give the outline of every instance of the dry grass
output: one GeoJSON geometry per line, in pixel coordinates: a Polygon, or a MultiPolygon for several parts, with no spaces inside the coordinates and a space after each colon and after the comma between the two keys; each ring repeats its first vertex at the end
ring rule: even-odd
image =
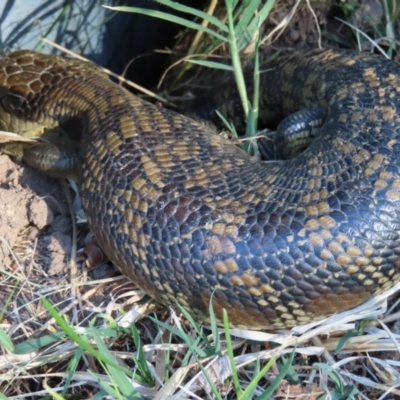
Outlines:
{"type": "MultiPolygon", "coordinates": [[[[37,255],[37,242],[21,240],[18,247],[11,249],[14,262],[12,269],[2,271],[0,289],[3,300],[0,336],[2,351],[0,358],[0,371],[1,391],[6,397],[18,399],[48,397],[51,391],[75,398],[101,397],[107,394],[112,398],[191,399],[217,398],[210,385],[214,384],[221,398],[239,399],[232,377],[236,374],[242,391],[254,384],[253,398],[260,396],[276,381],[275,398],[315,399],[328,394],[333,398],[388,399],[400,396],[400,373],[398,290],[400,285],[354,310],[286,332],[273,333],[255,332],[230,329],[232,344],[227,344],[226,332],[222,329],[194,326],[172,310],[160,309],[144,298],[144,293],[120,276],[91,280],[76,267],[84,263],[80,248],[77,256],[72,254],[68,269],[72,275],[50,277],[37,255]],[[275,381],[292,352],[296,352],[285,380],[275,381]],[[272,366],[255,385],[255,375],[269,360],[273,360],[272,366]],[[47,298],[58,310],[58,317],[51,314],[42,301],[47,298]],[[99,349],[108,362],[87,348],[99,349]],[[132,328],[133,323],[137,327],[141,339],[139,343],[132,328]],[[113,362],[123,370],[114,369],[113,362]],[[60,321],[60,317],[66,321],[66,327],[60,321]],[[230,350],[233,354],[233,359],[228,356],[230,350]]],[[[300,2],[296,1],[291,9],[286,9],[282,0],[277,5],[269,23],[275,26],[266,33],[262,41],[272,47],[291,29],[289,22],[301,11],[301,19],[308,15],[310,25],[314,24],[319,13],[311,13],[312,6],[308,1],[299,12],[300,2]]],[[[197,36],[189,47],[191,56],[200,40],[197,36]]],[[[368,42],[382,42],[381,37],[368,42]]],[[[78,231],[75,235],[79,238],[84,234],[78,231]]]]}

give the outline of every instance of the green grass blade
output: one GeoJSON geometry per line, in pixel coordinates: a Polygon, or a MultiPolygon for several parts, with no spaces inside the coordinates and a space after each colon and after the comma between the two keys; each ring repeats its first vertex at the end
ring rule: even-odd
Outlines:
{"type": "MultiPolygon", "coordinates": [[[[92,372],[93,371],[88,370],[89,375],[91,375],[94,380],[103,390],[105,392],[110,396],[111,396],[111,399],[118,399],[118,398],[122,400],[121,398],[111,385],[107,382],[103,380],[99,379],[101,378],[92,372]]],[[[100,398],[102,398],[102,399],[106,398],[106,396],[100,398]]]]}
{"type": "Polygon", "coordinates": [[[173,336],[170,332],[168,336],[168,341],[162,342],[164,343],[168,343],[169,345],[166,351],[165,350],[164,365],[164,373],[162,378],[164,378],[164,382],[168,381],[173,373],[171,368],[171,365],[173,358],[171,358],[172,348],[172,340],[173,336]]]}
{"type": "Polygon", "coordinates": [[[14,345],[6,332],[0,327],[0,344],[6,348],[8,350],[12,352],[15,352],[15,348],[14,345]]]}
{"type": "Polygon", "coordinates": [[[329,32],[322,31],[321,34],[322,38],[326,39],[329,41],[335,42],[339,45],[343,46],[345,48],[349,48],[349,43],[348,39],[345,39],[336,34],[329,32]]]}
{"type": "MultiPolygon", "coordinates": [[[[119,392],[120,391],[124,396],[124,398],[131,400],[143,400],[139,393],[124,373],[121,373],[120,369],[117,369],[110,365],[106,365],[108,370],[112,381],[119,392]]],[[[100,352],[104,355],[109,359],[113,359],[113,356],[101,338],[97,333],[95,328],[92,325],[93,331],[93,337],[100,352]]]]}
{"type": "Polygon", "coordinates": [[[349,330],[339,341],[335,349],[335,354],[339,353],[346,343],[350,338],[360,336],[364,333],[364,329],[368,323],[372,320],[372,321],[376,321],[376,319],[374,318],[370,318],[362,320],[356,325],[356,328],[349,330]]]}
{"type": "Polygon", "coordinates": [[[205,341],[206,339],[207,341],[206,336],[203,332],[201,327],[198,323],[193,317],[184,307],[179,304],[176,304],[177,309],[183,314],[185,318],[195,330],[197,334],[203,337],[205,341]]]}
{"type": "Polygon", "coordinates": [[[339,391],[343,391],[344,385],[341,378],[340,374],[333,368],[329,365],[325,363],[314,363],[313,366],[314,367],[320,368],[321,370],[325,370],[331,379],[334,383],[336,387],[339,391]]]}
{"type": "Polygon", "coordinates": [[[225,2],[228,8],[229,7],[233,11],[236,7],[238,4],[238,0],[225,0],[225,2]]]}
{"type": "MultiPolygon", "coordinates": [[[[189,335],[185,332],[169,325],[152,317],[150,319],[159,325],[168,330],[173,334],[179,337],[184,341],[188,348],[188,350],[185,355],[182,361],[182,367],[187,365],[192,355],[196,360],[199,367],[202,371],[213,392],[216,400],[223,400],[219,393],[214,383],[201,362],[201,359],[211,356],[202,350],[200,346],[202,342],[202,336],[193,337],[189,335]]],[[[183,308],[180,309],[184,310],[183,308]]]]}
{"type": "Polygon", "coordinates": [[[195,340],[196,341],[190,341],[185,340],[185,344],[186,343],[189,350],[188,350],[183,358],[182,363],[182,365],[187,366],[190,362],[193,355],[197,360],[200,358],[205,358],[211,355],[203,351],[202,346],[203,343],[200,337],[197,336],[195,340]]]}
{"type": "MultiPolygon", "coordinates": [[[[245,138],[251,138],[255,136],[257,131],[257,127],[259,111],[260,85],[260,73],[259,54],[260,36],[258,36],[255,48],[255,52],[254,69],[253,77],[254,91],[253,96],[252,103],[249,107],[249,114],[247,117],[246,129],[245,138]]],[[[259,152],[257,144],[254,140],[245,142],[242,147],[246,152],[255,156],[259,156],[259,152]]]]}
{"type": "Polygon", "coordinates": [[[82,348],[78,348],[77,350],[70,361],[69,361],[66,372],[67,372],[67,375],[63,389],[61,394],[64,396],[67,395],[68,389],[73,377],[80,362],[84,353],[83,349],[82,348]]]}
{"type": "Polygon", "coordinates": [[[356,394],[360,393],[357,387],[353,385],[346,385],[344,384],[340,375],[332,366],[325,363],[314,363],[313,366],[321,369],[322,370],[326,371],[329,376],[335,385],[335,389],[331,390],[324,395],[320,397],[320,400],[326,400],[330,399],[335,400],[340,400],[353,399],[356,394]]]}
{"type": "Polygon", "coordinates": [[[234,71],[235,79],[239,94],[242,104],[245,116],[248,116],[249,111],[246,86],[240,58],[239,51],[237,47],[237,40],[235,34],[235,30],[234,26],[233,15],[232,0],[225,0],[228,21],[229,33],[229,42],[230,52],[232,60],[232,64],[234,71]]]}
{"type": "Polygon", "coordinates": [[[107,398],[107,392],[104,390],[99,390],[98,392],[93,395],[93,397],[91,397],[91,400],[105,400],[103,399],[107,398]]]}
{"type": "Polygon", "coordinates": [[[219,400],[223,400],[214,382],[203,365],[203,364],[200,360],[200,359],[196,353],[195,349],[188,343],[187,343],[189,348],[196,359],[197,362],[199,367],[204,375],[205,378],[210,386],[213,393],[215,397],[215,399],[219,400]]]}
{"type": "Polygon", "coordinates": [[[165,12],[135,7],[128,7],[124,6],[112,7],[104,6],[107,8],[114,11],[130,12],[135,13],[141,14],[169,21],[183,26],[190,29],[199,30],[209,34],[225,42],[227,41],[227,38],[211,29],[203,26],[197,23],[165,12]]]}
{"type": "Polygon", "coordinates": [[[16,292],[17,288],[17,285],[15,285],[9,293],[5,302],[3,302],[2,307],[2,309],[0,313],[0,322],[3,322],[4,316],[8,307],[11,302],[15,292],[16,292]]]}
{"type": "Polygon", "coordinates": [[[211,68],[224,70],[228,71],[233,72],[233,67],[222,63],[211,61],[203,60],[199,60],[189,59],[188,62],[211,68]]]}
{"type": "MultiPolygon", "coordinates": [[[[245,137],[247,138],[251,138],[254,136],[255,132],[255,128],[256,124],[255,119],[255,114],[253,108],[249,102],[248,104],[249,112],[246,119],[247,123],[246,124],[246,130],[245,137]]],[[[242,150],[243,150],[247,153],[253,155],[257,155],[258,153],[258,149],[256,145],[253,145],[253,140],[245,140],[241,145],[242,150]]]]}
{"type": "Polygon", "coordinates": [[[224,23],[214,16],[202,11],[169,0],[155,0],[159,3],[167,6],[178,11],[190,14],[201,19],[207,20],[211,24],[212,24],[218,28],[223,32],[228,33],[228,27],[224,23]]]}
{"type": "Polygon", "coordinates": [[[52,305],[46,298],[41,298],[42,301],[45,307],[52,317],[56,320],[57,324],[61,327],[70,338],[81,347],[90,354],[107,365],[110,365],[129,375],[132,374],[130,370],[122,367],[117,364],[113,361],[104,356],[99,352],[89,345],[85,339],[76,333],[74,329],[70,327],[70,326],[62,316],[60,316],[56,309],[52,305]]]}
{"type": "Polygon", "coordinates": [[[243,30],[242,34],[238,40],[238,44],[237,45],[240,50],[247,46],[248,44],[254,36],[256,32],[264,22],[268,16],[276,0],[268,0],[264,6],[263,6],[259,12],[248,25],[246,29],[243,30]]]}
{"type": "Polygon", "coordinates": [[[65,400],[65,398],[47,384],[46,380],[43,384],[44,389],[46,389],[52,397],[53,399],[58,400],[65,400]]]}
{"type": "MultiPolygon", "coordinates": [[[[65,3],[65,5],[61,10],[60,14],[55,18],[53,23],[50,26],[41,36],[42,38],[46,38],[50,33],[56,29],[57,25],[60,25],[66,15],[71,9],[71,3],[65,3]]],[[[35,47],[34,50],[38,51],[38,47],[40,43],[40,42],[38,42],[35,47]]]]}
{"type": "MultiPolygon", "coordinates": [[[[187,334],[187,333],[172,326],[163,322],[150,317],[151,320],[155,322],[164,329],[166,329],[183,340],[185,341],[189,348],[193,348],[193,346],[197,343],[196,339],[187,334]]],[[[199,348],[200,347],[196,347],[197,354],[201,357],[204,358],[208,356],[208,355],[204,350],[199,348]]]]}
{"type": "Polygon", "coordinates": [[[233,381],[234,386],[236,395],[238,399],[243,395],[242,389],[241,388],[238,374],[234,358],[233,349],[230,332],[229,325],[228,316],[226,311],[224,308],[223,313],[223,323],[225,335],[226,344],[228,356],[231,368],[233,381]]]}
{"type": "Polygon", "coordinates": [[[260,20],[259,24],[263,24],[266,19],[268,16],[275,3],[275,0],[268,0],[266,3],[259,12],[258,15],[254,18],[252,22],[258,18],[258,16],[259,16],[260,20]]]}
{"type": "Polygon", "coordinates": [[[257,50],[255,59],[254,82],[254,90],[252,106],[252,138],[256,133],[258,128],[257,124],[259,115],[259,110],[260,88],[260,80],[259,65],[258,46],[256,46],[257,50]]]}
{"type": "MultiPolygon", "coordinates": [[[[293,350],[287,362],[283,366],[280,371],[278,375],[268,387],[266,391],[262,395],[258,396],[256,400],[266,400],[270,398],[278,387],[282,380],[283,380],[290,369],[291,368],[295,353],[295,350],[293,350]]],[[[258,382],[266,373],[271,367],[275,361],[277,357],[276,356],[271,359],[255,378],[252,381],[249,386],[249,387],[258,383],[258,382]]]]}
{"type": "Polygon", "coordinates": [[[81,334],[84,336],[93,336],[93,330],[96,330],[96,332],[100,337],[109,338],[115,338],[119,337],[120,333],[120,329],[110,328],[94,328],[88,327],[81,330],[81,334]]]}
{"type": "Polygon", "coordinates": [[[178,304],[177,303],[177,307],[182,314],[183,314],[185,318],[195,330],[205,345],[205,351],[208,356],[215,354],[214,348],[208,339],[206,334],[204,332],[202,327],[198,324],[190,313],[183,307],[178,304]]]}
{"type": "MultiPolygon", "coordinates": [[[[257,384],[255,385],[251,385],[251,387],[247,388],[246,386],[246,396],[248,397],[242,397],[244,398],[239,400],[247,400],[247,398],[252,399],[257,386],[257,384]]],[[[260,372],[260,360],[258,357],[255,361],[255,365],[254,368],[253,377],[258,375],[260,372]]],[[[254,381],[254,377],[250,382],[250,383],[254,381]]]]}
{"type": "Polygon", "coordinates": [[[261,0],[251,0],[245,9],[243,14],[238,22],[235,27],[235,33],[236,37],[240,37],[246,28],[247,29],[248,25],[253,17],[261,2],[261,0]]]}
{"type": "Polygon", "coordinates": [[[232,135],[237,139],[239,136],[234,125],[227,120],[217,109],[215,112],[232,135]]]}
{"type": "Polygon", "coordinates": [[[149,384],[154,384],[151,372],[147,363],[146,356],[143,350],[143,346],[140,338],[140,334],[135,324],[132,324],[131,327],[130,332],[135,344],[137,356],[133,356],[136,365],[140,373],[145,381],[149,384]]]}
{"type": "Polygon", "coordinates": [[[46,335],[38,338],[32,339],[27,340],[16,345],[15,348],[14,353],[20,355],[36,351],[45,346],[51,345],[53,343],[58,342],[61,337],[66,336],[66,332],[60,331],[62,332],[57,332],[46,335]]]}

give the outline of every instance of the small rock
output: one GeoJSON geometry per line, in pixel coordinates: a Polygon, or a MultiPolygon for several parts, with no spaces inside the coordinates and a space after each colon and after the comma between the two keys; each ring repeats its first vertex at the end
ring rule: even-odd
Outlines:
{"type": "Polygon", "coordinates": [[[54,216],[53,212],[45,200],[36,196],[28,205],[28,214],[29,222],[36,226],[38,229],[42,229],[46,226],[50,224],[54,221],[54,216]]]}

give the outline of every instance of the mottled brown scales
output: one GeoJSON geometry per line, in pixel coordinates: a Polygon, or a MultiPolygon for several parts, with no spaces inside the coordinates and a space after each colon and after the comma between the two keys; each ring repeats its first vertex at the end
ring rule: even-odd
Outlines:
{"type": "Polygon", "coordinates": [[[333,237],[331,231],[330,231],[326,229],[322,229],[320,232],[321,237],[325,240],[329,240],[329,242],[332,238],[333,237]]]}
{"type": "Polygon", "coordinates": [[[344,266],[349,265],[352,261],[352,257],[351,257],[346,254],[341,254],[336,258],[336,262],[340,265],[344,266]]]}
{"type": "Polygon", "coordinates": [[[397,191],[393,190],[389,190],[386,192],[386,196],[390,199],[395,200],[399,200],[400,198],[400,193],[397,191]]]}
{"type": "Polygon", "coordinates": [[[320,251],[319,255],[322,261],[323,260],[330,260],[334,259],[332,252],[325,248],[324,248],[320,251]]]}
{"type": "Polygon", "coordinates": [[[308,216],[310,217],[314,217],[318,215],[319,214],[317,206],[313,205],[315,206],[310,206],[306,207],[306,211],[308,216]]]}
{"type": "MultiPolygon", "coordinates": [[[[268,123],[274,123],[289,114],[305,108],[323,108],[327,114],[325,122],[307,150],[292,160],[264,163],[257,161],[195,121],[143,101],[107,79],[99,69],[90,64],[27,51],[15,52],[0,60],[0,128],[27,136],[59,128],[65,135],[81,133],[78,172],[83,205],[96,239],[110,259],[131,279],[154,298],[166,304],[178,302],[199,318],[207,320],[210,299],[220,323],[224,307],[233,326],[260,329],[277,329],[294,327],[356,306],[387,289],[400,280],[400,70],[397,64],[372,55],[330,50],[288,55],[270,63],[262,76],[261,119],[268,123]]],[[[215,107],[236,122],[240,122],[241,106],[233,89],[215,91],[215,96],[206,101],[202,113],[215,118],[215,107]]]]}

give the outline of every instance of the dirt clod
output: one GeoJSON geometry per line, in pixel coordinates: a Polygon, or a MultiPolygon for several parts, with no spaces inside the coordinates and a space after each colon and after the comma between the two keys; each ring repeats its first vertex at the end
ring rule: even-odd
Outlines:
{"type": "Polygon", "coordinates": [[[41,265],[45,270],[57,273],[63,270],[65,266],[65,261],[69,256],[71,248],[71,237],[70,233],[71,227],[69,212],[64,196],[56,180],[46,177],[42,174],[20,165],[16,164],[6,156],[0,156],[0,263],[2,268],[8,268],[13,261],[24,259],[24,248],[34,249],[33,256],[35,262],[44,262],[48,265],[41,265]],[[33,243],[37,240],[37,246],[33,243]]]}

